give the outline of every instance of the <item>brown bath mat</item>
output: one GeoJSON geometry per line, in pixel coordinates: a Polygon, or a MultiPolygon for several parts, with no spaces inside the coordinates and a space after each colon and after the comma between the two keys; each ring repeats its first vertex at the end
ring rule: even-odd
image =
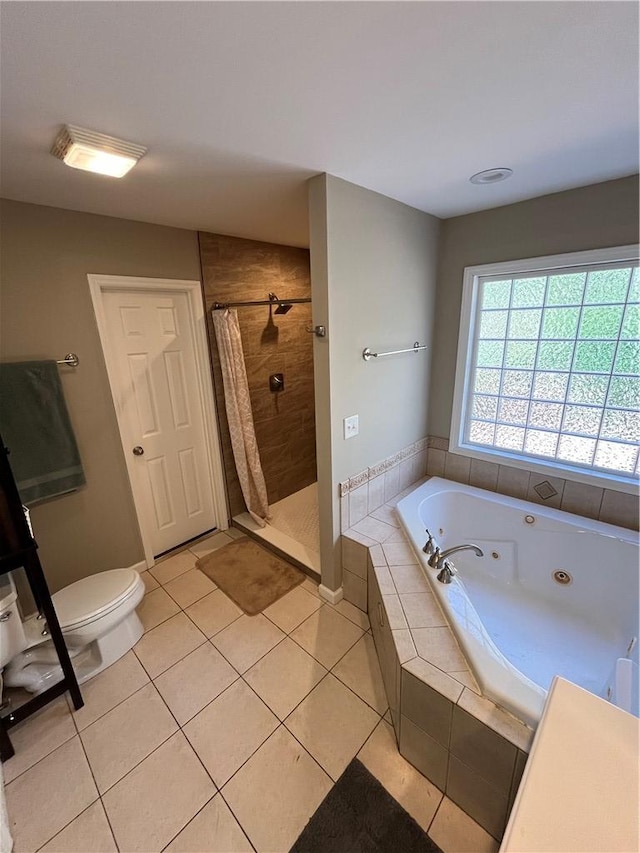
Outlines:
{"type": "Polygon", "coordinates": [[[303,581],[305,576],[301,571],[250,539],[242,539],[233,542],[205,556],[197,561],[196,566],[205,574],[248,615],[257,615],[303,581]]]}

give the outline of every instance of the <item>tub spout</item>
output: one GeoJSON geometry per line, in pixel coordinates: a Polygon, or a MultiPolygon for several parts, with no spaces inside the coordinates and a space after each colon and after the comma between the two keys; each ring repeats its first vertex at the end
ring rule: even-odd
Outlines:
{"type": "Polygon", "coordinates": [[[483,557],[484,553],[476,544],[465,544],[453,547],[441,552],[437,549],[431,556],[428,562],[429,566],[438,570],[438,580],[444,583],[450,583],[453,576],[456,572],[455,566],[448,560],[449,556],[460,551],[469,550],[473,550],[478,557],[483,557]]]}

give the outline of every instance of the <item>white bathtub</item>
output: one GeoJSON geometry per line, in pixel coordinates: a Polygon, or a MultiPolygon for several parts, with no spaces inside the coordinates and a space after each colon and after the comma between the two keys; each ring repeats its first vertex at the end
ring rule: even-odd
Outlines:
{"type": "Polygon", "coordinates": [[[616,701],[616,692],[635,696],[635,708],[628,709],[637,714],[637,687],[628,689],[632,669],[637,673],[639,580],[638,536],[632,531],[438,478],[431,478],[398,504],[397,511],[435,593],[484,694],[529,725],[536,726],[552,679],[556,673],[600,696],[616,701]],[[439,583],[422,550],[429,528],[441,550],[463,543],[476,543],[485,553],[480,559],[471,550],[454,554],[452,560],[458,571],[451,584],[439,583]],[[553,577],[559,570],[571,576],[571,582],[562,586],[553,577]]]}

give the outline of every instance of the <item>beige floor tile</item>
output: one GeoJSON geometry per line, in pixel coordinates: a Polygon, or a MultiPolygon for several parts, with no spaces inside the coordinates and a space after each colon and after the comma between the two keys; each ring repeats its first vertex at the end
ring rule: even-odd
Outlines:
{"type": "Polygon", "coordinates": [[[343,599],[338,604],[333,606],[334,609],[365,631],[367,631],[370,627],[370,622],[367,614],[351,603],[343,599]]]}
{"type": "Polygon", "coordinates": [[[21,723],[11,730],[10,737],[15,750],[15,755],[3,765],[4,780],[6,785],[75,735],[76,729],[65,697],[61,697],[21,723]]]}
{"type": "Polygon", "coordinates": [[[278,726],[278,720],[258,697],[242,680],[238,680],[202,711],[184,727],[184,733],[218,787],[222,786],[278,726]]]}
{"type": "Polygon", "coordinates": [[[213,784],[182,732],[177,732],[104,795],[103,804],[120,850],[126,853],[160,851],[178,834],[216,792],[213,784]]]}
{"type": "Polygon", "coordinates": [[[291,633],[291,637],[310,654],[326,667],[330,669],[357,641],[363,635],[363,630],[330,607],[322,607],[313,614],[291,633]]]}
{"type": "Polygon", "coordinates": [[[446,853],[497,853],[500,844],[494,839],[471,818],[448,798],[444,797],[429,830],[429,837],[446,853]]]}
{"type": "Polygon", "coordinates": [[[213,637],[212,642],[239,672],[243,673],[280,642],[286,636],[279,629],[262,614],[251,617],[244,615],[213,637]]]}
{"type": "Polygon", "coordinates": [[[200,645],[206,641],[206,637],[183,612],[178,614],[145,634],[134,648],[136,655],[151,678],[154,678],[184,657],[200,645]]]}
{"type": "Polygon", "coordinates": [[[138,615],[142,622],[145,633],[151,630],[167,620],[179,612],[180,608],[176,602],[168,594],[163,588],[159,587],[145,595],[137,609],[138,615]]]}
{"type": "Polygon", "coordinates": [[[187,614],[206,636],[210,638],[225,628],[241,616],[244,612],[219,589],[217,589],[186,609],[187,614]]]}
{"type": "Polygon", "coordinates": [[[416,769],[399,754],[392,726],[382,720],[357,756],[358,758],[426,832],[442,799],[442,793],[416,769]]]}
{"type": "Polygon", "coordinates": [[[246,538],[246,534],[241,530],[235,527],[230,527],[225,531],[223,531],[225,534],[233,539],[239,539],[246,538]]]}
{"type": "Polygon", "coordinates": [[[38,849],[53,837],[99,797],[79,737],[75,736],[6,786],[5,792],[11,833],[13,837],[15,853],[29,853],[38,849]]]}
{"type": "Polygon", "coordinates": [[[235,537],[229,536],[227,532],[221,531],[214,534],[190,546],[189,550],[198,558],[202,557],[229,544],[235,537]]]}
{"type": "Polygon", "coordinates": [[[176,731],[178,726],[153,684],[148,684],[83,731],[81,737],[99,792],[104,793],[176,731]]]}
{"type": "Polygon", "coordinates": [[[158,582],[148,570],[139,573],[145,585],[145,595],[153,590],[158,588],[159,584],[158,582]]]}
{"type": "Polygon", "coordinates": [[[244,674],[244,678],[278,717],[283,720],[309,693],[328,671],[293,641],[286,638],[244,674]]]}
{"type": "Polygon", "coordinates": [[[282,725],[236,774],[224,788],[223,795],[257,851],[288,851],[312,815],[332,786],[331,780],[282,725]]]}
{"type": "Polygon", "coordinates": [[[117,853],[117,848],[102,805],[100,801],[96,801],[83,812],[41,849],[40,853],[117,853]]]}
{"type": "Polygon", "coordinates": [[[173,556],[162,560],[157,563],[149,570],[155,579],[161,584],[165,584],[194,567],[196,560],[196,556],[187,549],[173,556]]]}
{"type": "Polygon", "coordinates": [[[307,576],[301,585],[301,587],[315,596],[320,598],[319,593],[319,583],[307,576]]]}
{"type": "Polygon", "coordinates": [[[369,736],[381,718],[351,691],[329,673],[285,721],[286,726],[334,780],[338,778],[369,736]]]}
{"type": "Polygon", "coordinates": [[[253,848],[234,817],[221,795],[217,794],[193,819],[171,843],[163,853],[253,853],[253,848]]]}
{"type": "Polygon", "coordinates": [[[77,711],[73,711],[73,715],[77,728],[81,731],[139,689],[149,681],[149,677],[133,652],[130,651],[116,662],[92,679],[81,686],[81,692],[85,703],[83,707],[77,711]]]}
{"type": "Polygon", "coordinates": [[[182,726],[237,679],[238,674],[211,643],[205,643],[155,679],[155,685],[178,722],[182,726]]]}
{"type": "Polygon", "coordinates": [[[288,634],[322,606],[322,602],[312,594],[298,586],[264,610],[264,614],[283,631],[288,634]]]}
{"type": "Polygon", "coordinates": [[[377,655],[372,635],[365,634],[334,667],[332,673],[382,716],[387,709],[388,704],[377,655]]]}
{"type": "Polygon", "coordinates": [[[184,609],[202,598],[217,589],[217,585],[202,572],[194,568],[176,578],[165,585],[166,590],[180,607],[184,609]]]}

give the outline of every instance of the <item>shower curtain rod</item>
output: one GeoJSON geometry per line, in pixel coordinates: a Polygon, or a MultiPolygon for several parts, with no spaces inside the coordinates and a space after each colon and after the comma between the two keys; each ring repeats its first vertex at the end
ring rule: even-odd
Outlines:
{"type": "Polygon", "coordinates": [[[293,298],[289,299],[285,298],[277,298],[275,299],[229,302],[224,303],[216,302],[214,304],[212,310],[220,310],[232,307],[256,306],[263,305],[284,305],[304,303],[310,303],[312,298],[293,298]]]}

